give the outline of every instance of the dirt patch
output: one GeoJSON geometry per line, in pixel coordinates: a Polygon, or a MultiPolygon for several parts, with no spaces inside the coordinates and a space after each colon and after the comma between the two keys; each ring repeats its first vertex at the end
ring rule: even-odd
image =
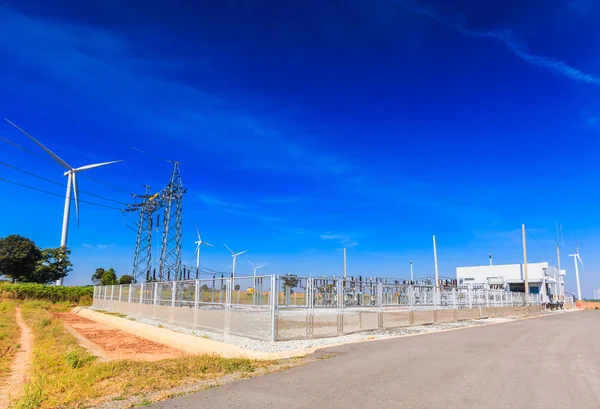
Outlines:
{"type": "Polygon", "coordinates": [[[577,305],[581,307],[581,309],[585,309],[600,310],[600,302],[594,301],[577,301],[577,305]]]}
{"type": "Polygon", "coordinates": [[[16,308],[16,322],[20,329],[19,347],[13,362],[11,375],[6,386],[0,388],[0,408],[7,408],[9,404],[9,400],[20,394],[27,380],[26,378],[32,357],[33,341],[33,335],[30,329],[22,319],[20,308],[16,308]]]}
{"type": "Polygon", "coordinates": [[[90,350],[95,354],[107,359],[122,359],[144,361],[155,361],[163,359],[182,357],[185,353],[163,344],[156,343],[108,326],[71,313],[54,313],[53,316],[63,322],[68,329],[72,329],[82,345],[90,350]],[[77,334],[83,338],[83,341],[77,334]]]}

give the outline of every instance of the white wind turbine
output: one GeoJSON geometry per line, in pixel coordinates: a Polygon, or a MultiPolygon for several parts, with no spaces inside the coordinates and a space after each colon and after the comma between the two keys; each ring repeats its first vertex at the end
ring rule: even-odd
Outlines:
{"type": "Polygon", "coordinates": [[[256,277],[258,269],[263,267],[266,265],[260,265],[256,266],[249,260],[247,260],[252,267],[253,269],[253,273],[254,277],[256,277]]]}
{"type": "MultiPolygon", "coordinates": [[[[68,228],[70,212],[71,196],[71,190],[73,190],[76,210],[77,223],[79,227],[79,208],[78,189],[77,185],[76,174],[83,171],[95,168],[120,162],[122,161],[114,161],[87,165],[77,168],[72,167],[46,147],[22,129],[9,120],[5,118],[6,121],[20,131],[40,147],[62,166],[68,170],[63,174],[68,178],[67,185],[63,218],[63,222],[61,240],[61,247],[67,247],[68,228]]],[[[56,284],[59,286],[63,285],[63,279],[59,279],[56,284]]]]}
{"type": "Polygon", "coordinates": [[[232,265],[232,278],[235,278],[235,272],[237,256],[247,252],[248,251],[243,251],[238,253],[234,253],[225,243],[223,243],[226,248],[231,252],[233,260],[232,265]]]}
{"type": "Polygon", "coordinates": [[[198,226],[196,225],[198,239],[199,240],[194,243],[198,245],[194,253],[197,257],[197,261],[196,266],[198,270],[200,267],[200,257],[201,245],[206,245],[215,248],[215,246],[207,242],[203,241],[202,242],[201,236],[199,232],[198,226]]]}
{"type": "Polygon", "coordinates": [[[576,275],[577,291],[578,300],[581,300],[581,292],[579,274],[578,265],[578,261],[583,266],[578,250],[578,244],[576,244],[576,252],[575,254],[571,254],[568,256],[574,257],[575,271],[576,275]]]}

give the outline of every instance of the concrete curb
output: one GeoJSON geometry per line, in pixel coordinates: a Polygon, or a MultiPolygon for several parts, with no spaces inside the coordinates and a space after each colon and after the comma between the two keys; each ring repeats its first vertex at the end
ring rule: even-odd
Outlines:
{"type": "Polygon", "coordinates": [[[233,345],[191,335],[173,331],[111,315],[96,312],[84,307],[78,307],[72,310],[73,314],[101,323],[105,324],[148,340],[154,342],[161,343],[191,354],[215,354],[227,358],[243,358],[265,360],[270,360],[283,359],[306,355],[314,352],[317,348],[310,348],[270,353],[246,349],[233,345]]]}

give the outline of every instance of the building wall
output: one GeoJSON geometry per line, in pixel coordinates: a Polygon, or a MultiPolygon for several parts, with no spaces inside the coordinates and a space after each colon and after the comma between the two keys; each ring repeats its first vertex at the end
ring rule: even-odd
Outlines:
{"type": "MultiPolygon", "coordinates": [[[[488,278],[497,277],[503,277],[506,283],[523,281],[523,264],[510,264],[508,265],[477,266],[471,267],[458,267],[456,271],[457,277],[459,284],[466,284],[470,283],[481,284],[487,284],[488,278]]],[[[544,274],[544,269],[550,267],[546,261],[541,263],[528,263],[528,281],[531,283],[541,282],[544,274]]]]}

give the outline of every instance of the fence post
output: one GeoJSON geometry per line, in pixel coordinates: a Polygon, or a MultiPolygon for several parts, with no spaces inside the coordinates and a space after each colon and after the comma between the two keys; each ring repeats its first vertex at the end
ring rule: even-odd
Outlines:
{"type": "Polygon", "coordinates": [[[156,305],[158,304],[158,287],[159,283],[158,282],[154,282],[153,285],[153,304],[156,305]]]}
{"type": "Polygon", "coordinates": [[[456,288],[453,287],[452,290],[453,307],[455,309],[457,309],[456,294],[456,288]]]}
{"type": "Polygon", "coordinates": [[[117,301],[121,302],[122,296],[122,285],[120,285],[119,288],[119,300],[117,301]]]}
{"type": "Polygon", "coordinates": [[[145,285],[146,284],[142,282],[141,284],[140,299],[140,303],[143,303],[144,289],[145,285]]]}
{"type": "Polygon", "coordinates": [[[271,275],[271,303],[270,307],[271,319],[271,340],[272,342],[276,341],[276,313],[278,292],[277,289],[277,275],[271,275]]]}
{"type": "Polygon", "coordinates": [[[176,295],[177,285],[177,281],[173,281],[172,284],[172,289],[171,306],[174,307],[175,305],[176,295]]]}
{"type": "Polygon", "coordinates": [[[200,282],[197,278],[195,281],[195,288],[194,307],[196,309],[198,309],[199,305],[200,289],[200,282]]]}
{"type": "Polygon", "coordinates": [[[485,296],[486,307],[489,307],[489,290],[486,288],[484,292],[485,296]]]}
{"type": "Polygon", "coordinates": [[[128,303],[131,303],[132,295],[133,284],[129,284],[129,290],[128,299],[128,303]]]}
{"type": "Polygon", "coordinates": [[[467,293],[469,305],[469,308],[472,309],[473,305],[473,298],[472,287],[469,286],[467,289],[467,293]]]}

